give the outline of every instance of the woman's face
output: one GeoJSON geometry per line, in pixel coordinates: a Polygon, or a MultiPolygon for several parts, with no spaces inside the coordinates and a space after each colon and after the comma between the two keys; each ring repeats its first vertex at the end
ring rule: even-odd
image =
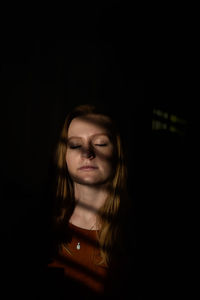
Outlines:
{"type": "Polygon", "coordinates": [[[68,138],[66,156],[66,161],[69,174],[72,180],[76,183],[87,185],[98,185],[106,183],[111,177],[113,173],[113,164],[114,148],[105,125],[106,117],[99,115],[94,115],[92,114],[85,117],[78,117],[73,119],[70,124],[68,131],[68,138]]]}

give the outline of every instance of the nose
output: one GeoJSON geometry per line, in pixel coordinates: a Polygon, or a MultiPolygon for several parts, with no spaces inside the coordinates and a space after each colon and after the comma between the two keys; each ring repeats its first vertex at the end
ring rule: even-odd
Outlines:
{"type": "Polygon", "coordinates": [[[82,156],[85,158],[93,159],[95,157],[95,153],[93,149],[91,148],[93,147],[86,147],[82,149],[82,156]]]}

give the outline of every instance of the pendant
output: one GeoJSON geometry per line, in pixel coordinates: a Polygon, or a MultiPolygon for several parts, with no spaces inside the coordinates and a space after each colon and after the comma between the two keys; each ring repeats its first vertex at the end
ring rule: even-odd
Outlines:
{"type": "Polygon", "coordinates": [[[79,249],[80,251],[80,242],[78,242],[76,247],[78,251],[79,249]]]}

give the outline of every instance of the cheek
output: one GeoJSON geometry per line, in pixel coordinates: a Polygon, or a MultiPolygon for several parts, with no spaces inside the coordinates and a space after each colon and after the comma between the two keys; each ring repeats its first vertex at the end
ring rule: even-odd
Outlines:
{"type": "Polygon", "coordinates": [[[106,160],[102,161],[101,159],[101,162],[99,164],[101,169],[104,174],[109,175],[113,172],[113,165],[112,160],[106,160]]]}
{"type": "Polygon", "coordinates": [[[108,149],[106,149],[103,151],[104,150],[98,151],[96,153],[96,157],[99,162],[101,165],[107,167],[105,168],[109,168],[112,167],[114,158],[114,152],[112,148],[108,149]]]}
{"type": "Polygon", "coordinates": [[[69,151],[67,151],[66,154],[66,161],[67,167],[69,170],[74,168],[76,164],[76,158],[77,160],[75,153],[73,153],[69,151]]]}
{"type": "Polygon", "coordinates": [[[98,148],[96,151],[96,154],[99,159],[100,160],[104,161],[108,162],[106,161],[111,162],[109,161],[113,160],[114,154],[114,150],[112,146],[108,147],[110,148],[103,149],[99,148],[101,149],[98,148]]]}

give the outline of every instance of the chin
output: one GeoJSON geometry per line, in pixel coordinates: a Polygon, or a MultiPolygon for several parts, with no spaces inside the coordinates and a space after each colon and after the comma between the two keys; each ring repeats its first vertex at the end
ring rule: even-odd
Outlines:
{"type": "Polygon", "coordinates": [[[99,179],[96,178],[96,179],[89,177],[91,178],[84,177],[86,178],[80,177],[73,177],[72,179],[74,182],[79,184],[92,186],[101,185],[105,183],[105,180],[99,179]]]}

